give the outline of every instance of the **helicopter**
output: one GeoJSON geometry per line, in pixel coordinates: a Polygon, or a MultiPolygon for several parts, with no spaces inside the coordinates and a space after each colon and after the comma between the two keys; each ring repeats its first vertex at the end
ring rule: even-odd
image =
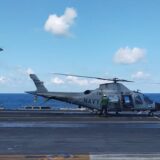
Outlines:
{"type": "Polygon", "coordinates": [[[96,77],[84,76],[68,74],[56,73],[53,74],[64,76],[71,76],[85,78],[97,79],[100,80],[109,81],[109,83],[103,83],[99,85],[99,87],[93,90],[86,90],[83,92],[51,92],[47,90],[42,81],[40,81],[38,77],[34,74],[30,74],[30,77],[33,81],[36,87],[36,91],[29,91],[25,92],[34,95],[35,97],[39,96],[44,97],[47,101],[53,99],[77,105],[80,107],[78,108],[84,107],[97,112],[95,113],[100,113],[107,114],[110,112],[115,112],[117,115],[119,112],[126,111],[148,111],[149,116],[155,114],[153,113],[160,110],[160,104],[152,101],[151,99],[139,91],[132,91],[126,87],[123,83],[128,82],[134,82],[128,80],[116,78],[106,78],[96,77]],[[101,101],[104,96],[105,96],[109,99],[109,103],[107,108],[107,112],[103,112],[102,110],[101,101]]]}

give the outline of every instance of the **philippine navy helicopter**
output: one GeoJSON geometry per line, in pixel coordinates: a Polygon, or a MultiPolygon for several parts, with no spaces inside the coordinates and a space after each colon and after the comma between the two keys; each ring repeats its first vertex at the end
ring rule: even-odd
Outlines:
{"type": "Polygon", "coordinates": [[[42,81],[41,82],[35,74],[30,74],[30,78],[33,80],[35,85],[37,89],[36,91],[29,91],[25,92],[36,96],[41,96],[47,99],[45,100],[47,101],[53,99],[66,102],[77,105],[80,107],[85,107],[95,111],[100,112],[107,114],[108,112],[113,111],[117,114],[122,111],[148,111],[148,115],[153,115],[153,113],[160,110],[160,104],[152,101],[147,96],[142,93],[138,91],[132,91],[125,86],[121,83],[119,82],[133,82],[128,80],[116,78],[111,79],[96,77],[83,76],[67,74],[55,73],[56,74],[64,76],[72,76],[86,78],[90,78],[107,81],[111,81],[108,83],[100,84],[98,88],[94,90],[86,90],[83,92],[49,92],[45,87],[42,81]],[[107,96],[109,100],[109,104],[107,108],[107,113],[102,111],[101,101],[103,96],[107,96]]]}

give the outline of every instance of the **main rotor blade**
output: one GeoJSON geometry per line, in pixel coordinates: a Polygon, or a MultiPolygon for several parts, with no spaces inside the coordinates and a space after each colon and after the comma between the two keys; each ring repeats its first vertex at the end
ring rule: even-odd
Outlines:
{"type": "Polygon", "coordinates": [[[114,81],[111,79],[103,78],[99,77],[85,76],[76,75],[72,74],[68,74],[58,73],[52,73],[56,75],[69,76],[77,77],[86,78],[94,79],[103,80],[114,81]]]}
{"type": "Polygon", "coordinates": [[[160,85],[160,82],[135,82],[139,84],[150,85],[160,85]]]}
{"type": "Polygon", "coordinates": [[[135,82],[133,81],[123,79],[119,79],[116,81],[127,82],[135,82]]]}
{"type": "Polygon", "coordinates": [[[85,76],[70,74],[57,73],[53,73],[53,74],[65,76],[69,76],[78,77],[85,78],[96,79],[101,80],[112,81],[116,83],[117,82],[134,82],[132,81],[127,80],[123,79],[113,78],[108,78],[96,77],[92,76],[94,77],[90,76],[85,76]]]}

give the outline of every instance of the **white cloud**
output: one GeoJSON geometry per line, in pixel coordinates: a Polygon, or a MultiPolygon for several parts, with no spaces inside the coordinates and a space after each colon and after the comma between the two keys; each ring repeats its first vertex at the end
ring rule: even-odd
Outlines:
{"type": "Polygon", "coordinates": [[[29,74],[27,75],[32,74],[35,72],[30,68],[27,68],[25,72],[27,73],[25,74],[29,74]]]}
{"type": "Polygon", "coordinates": [[[54,34],[55,35],[64,36],[69,35],[69,30],[72,25],[73,24],[76,17],[77,17],[77,13],[75,9],[73,8],[66,8],[66,9],[63,15],[62,16],[58,16],[55,14],[53,14],[49,15],[49,16],[45,23],[44,28],[45,30],[54,34]]]}
{"type": "Polygon", "coordinates": [[[67,79],[68,83],[72,84],[76,84],[82,86],[96,85],[98,84],[107,83],[111,81],[106,81],[94,79],[88,80],[90,79],[82,79],[77,77],[71,76],[67,76],[66,81],[67,79]]]}
{"type": "Polygon", "coordinates": [[[29,67],[27,68],[25,68],[21,66],[17,66],[16,69],[20,74],[26,75],[33,74],[34,73],[33,69],[29,67]]]}
{"type": "Polygon", "coordinates": [[[71,76],[67,76],[67,78],[66,78],[68,81],[68,83],[72,83],[77,84],[81,86],[84,86],[85,84],[85,86],[89,84],[88,80],[86,79],[81,79],[77,77],[71,76]]]}
{"type": "Polygon", "coordinates": [[[149,73],[145,73],[141,71],[139,71],[135,73],[130,76],[134,79],[140,80],[142,79],[146,79],[150,78],[151,75],[149,73]]]}
{"type": "Polygon", "coordinates": [[[2,76],[0,76],[0,84],[3,84],[7,82],[8,80],[6,77],[2,76]]]}
{"type": "Polygon", "coordinates": [[[8,77],[8,81],[7,81],[10,86],[16,86],[18,84],[24,84],[24,83],[26,84],[31,81],[30,80],[29,74],[33,74],[34,73],[33,69],[29,67],[27,68],[23,67],[19,65],[19,66],[14,67],[14,71],[13,69],[12,72],[9,73],[7,77],[8,77]]]}
{"type": "Polygon", "coordinates": [[[110,83],[110,81],[104,80],[92,79],[94,80],[90,80],[89,83],[92,84],[97,84],[110,83]]]}
{"type": "Polygon", "coordinates": [[[124,47],[126,48],[121,48],[115,53],[114,60],[115,63],[124,64],[132,64],[142,60],[145,58],[145,49],[137,48],[136,47],[134,48],[124,47]]]}
{"type": "Polygon", "coordinates": [[[51,78],[51,83],[52,83],[60,85],[58,84],[64,84],[65,82],[61,79],[57,77],[53,77],[55,78],[51,78]]]}
{"type": "Polygon", "coordinates": [[[106,81],[94,79],[90,79],[82,78],[72,76],[68,76],[64,78],[55,77],[51,78],[49,83],[56,84],[60,85],[59,84],[71,85],[86,86],[90,87],[91,86],[99,84],[106,83],[110,82],[111,81],[106,81]]]}

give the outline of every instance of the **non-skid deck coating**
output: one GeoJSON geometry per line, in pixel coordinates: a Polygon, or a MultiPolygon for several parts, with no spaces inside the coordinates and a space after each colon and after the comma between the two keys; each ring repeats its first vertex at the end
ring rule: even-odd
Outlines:
{"type": "Polygon", "coordinates": [[[0,160],[160,160],[160,155],[158,154],[135,154],[137,155],[129,154],[104,154],[100,155],[101,154],[97,155],[8,155],[0,155],[0,160]]]}
{"type": "Polygon", "coordinates": [[[62,111],[60,112],[33,112],[28,111],[26,112],[22,111],[18,112],[14,111],[8,112],[0,112],[0,159],[8,160],[13,159],[22,159],[37,160],[42,159],[48,160],[52,159],[54,160],[65,159],[70,160],[78,158],[84,159],[105,159],[107,156],[109,160],[118,158],[117,154],[122,157],[122,159],[128,158],[132,159],[136,159],[136,155],[141,155],[141,158],[151,159],[151,157],[155,159],[160,159],[160,119],[158,116],[150,117],[143,115],[123,114],[118,116],[102,117],[86,112],[74,112],[70,113],[62,111]]]}

